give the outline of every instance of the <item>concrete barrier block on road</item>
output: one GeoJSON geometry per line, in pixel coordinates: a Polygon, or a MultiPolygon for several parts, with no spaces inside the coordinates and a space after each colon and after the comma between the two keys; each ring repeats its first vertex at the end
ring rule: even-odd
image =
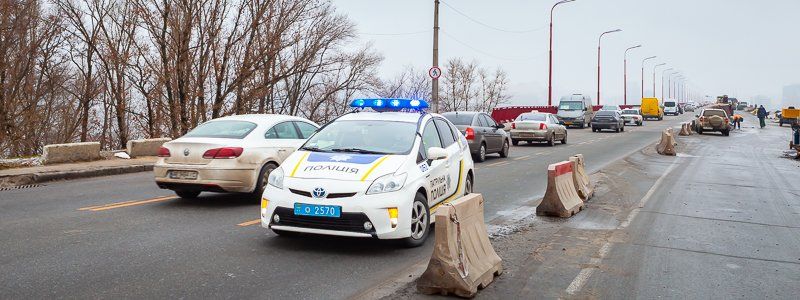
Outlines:
{"type": "Polygon", "coordinates": [[[97,160],[101,158],[100,153],[101,146],[99,142],[83,142],[79,143],[57,144],[44,146],[43,153],[41,160],[44,165],[73,162],[97,160]]]}
{"type": "Polygon", "coordinates": [[[436,213],[435,240],[434,251],[428,265],[427,269],[417,281],[417,290],[424,294],[438,294],[445,295],[452,294],[462,297],[474,297],[479,289],[483,289],[493,281],[494,277],[502,273],[502,260],[497,254],[490,243],[486,226],[484,222],[484,204],[482,195],[473,193],[460,198],[439,208],[436,213]]]}
{"type": "Polygon", "coordinates": [[[160,147],[166,142],[171,141],[171,138],[155,138],[153,139],[145,139],[131,140],[127,142],[127,151],[128,155],[132,157],[151,156],[157,156],[160,147]]]}
{"type": "Polygon", "coordinates": [[[591,183],[590,179],[585,170],[585,163],[584,158],[582,154],[577,154],[569,158],[569,160],[572,164],[573,168],[573,181],[576,190],[578,194],[582,201],[588,201],[592,196],[594,191],[594,187],[591,183]]]}
{"type": "Polygon", "coordinates": [[[687,122],[683,123],[681,123],[681,130],[679,133],[680,136],[689,136],[692,134],[691,131],[691,124],[687,122]]]}
{"type": "Polygon", "coordinates": [[[583,208],[584,204],[577,192],[573,178],[573,164],[569,161],[564,161],[548,166],[548,182],[545,194],[541,202],[536,209],[536,214],[539,215],[553,216],[567,218],[579,212],[583,208]]]}
{"type": "Polygon", "coordinates": [[[675,147],[677,143],[674,138],[674,134],[673,133],[672,128],[667,128],[662,131],[662,135],[661,140],[656,146],[657,153],[663,155],[672,156],[676,156],[677,154],[675,147]]]}

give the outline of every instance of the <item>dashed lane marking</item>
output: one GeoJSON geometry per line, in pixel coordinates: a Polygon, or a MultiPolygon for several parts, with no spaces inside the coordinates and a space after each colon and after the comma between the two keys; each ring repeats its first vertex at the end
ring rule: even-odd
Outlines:
{"type": "Polygon", "coordinates": [[[261,219],[255,219],[257,220],[248,221],[237,224],[237,226],[244,227],[259,224],[261,223],[261,219]]]}
{"type": "Polygon", "coordinates": [[[132,206],[160,202],[179,198],[176,196],[163,196],[149,199],[132,201],[127,201],[114,203],[103,205],[80,208],[77,210],[84,211],[101,211],[132,206]]]}
{"type": "Polygon", "coordinates": [[[529,158],[531,156],[527,155],[524,155],[526,156],[523,156],[519,157],[513,159],[515,160],[524,160],[529,158]]]}
{"type": "Polygon", "coordinates": [[[499,162],[487,165],[488,166],[499,166],[504,165],[510,163],[507,161],[501,161],[503,162],[499,162]]]}

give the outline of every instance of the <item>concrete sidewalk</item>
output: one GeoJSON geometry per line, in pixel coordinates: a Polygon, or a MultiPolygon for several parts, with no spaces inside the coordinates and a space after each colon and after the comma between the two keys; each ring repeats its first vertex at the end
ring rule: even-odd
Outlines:
{"type": "Polygon", "coordinates": [[[0,188],[34,184],[51,181],[102,176],[148,171],[152,170],[153,166],[158,157],[139,157],[131,159],[122,159],[116,158],[87,162],[72,163],[52,165],[46,165],[18,168],[0,170],[0,188]]]}

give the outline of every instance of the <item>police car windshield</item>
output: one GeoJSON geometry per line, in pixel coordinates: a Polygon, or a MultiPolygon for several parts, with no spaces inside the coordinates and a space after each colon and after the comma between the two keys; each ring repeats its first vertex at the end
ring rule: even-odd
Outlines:
{"type": "Polygon", "coordinates": [[[301,149],[309,151],[322,152],[348,152],[366,154],[404,154],[409,153],[413,145],[417,129],[417,123],[368,120],[351,120],[349,121],[336,121],[329,124],[312,136],[301,149]]]}

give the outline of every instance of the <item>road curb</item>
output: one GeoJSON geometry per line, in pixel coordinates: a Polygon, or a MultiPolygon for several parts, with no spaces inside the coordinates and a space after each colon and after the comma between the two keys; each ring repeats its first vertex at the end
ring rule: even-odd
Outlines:
{"type": "Polygon", "coordinates": [[[0,176],[0,187],[10,187],[55,181],[106,176],[152,171],[154,164],[139,164],[132,165],[97,168],[91,168],[82,170],[60,171],[45,172],[24,174],[3,176],[0,176]]]}

